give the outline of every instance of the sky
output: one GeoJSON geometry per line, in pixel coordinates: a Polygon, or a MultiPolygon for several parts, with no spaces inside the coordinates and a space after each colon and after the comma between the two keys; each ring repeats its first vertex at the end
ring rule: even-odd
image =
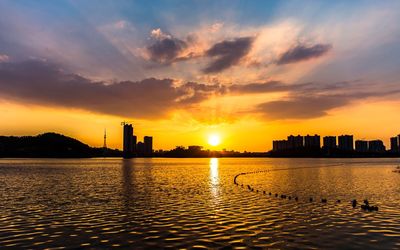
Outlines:
{"type": "Polygon", "coordinates": [[[358,139],[382,139],[387,146],[390,137],[400,133],[400,1],[282,1],[252,0],[186,1],[62,0],[56,1],[0,0],[0,135],[34,135],[51,131],[74,137],[92,146],[103,146],[103,130],[107,129],[107,145],[111,148],[122,148],[122,121],[133,123],[135,133],[141,141],[144,135],[153,135],[154,149],[171,149],[179,145],[200,145],[206,148],[246,151],[264,151],[272,149],[272,139],[283,139],[290,134],[311,134],[330,135],[353,134],[358,139]],[[214,133],[221,137],[221,144],[213,147],[207,144],[207,138],[214,133]]]}

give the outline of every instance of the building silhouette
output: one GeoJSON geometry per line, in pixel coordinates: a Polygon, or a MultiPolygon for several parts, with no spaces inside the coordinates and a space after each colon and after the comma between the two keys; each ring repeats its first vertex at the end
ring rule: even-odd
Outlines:
{"type": "Polygon", "coordinates": [[[144,152],[143,156],[148,156],[146,157],[152,156],[153,148],[153,142],[152,142],[153,140],[151,136],[144,136],[144,152]]]}
{"type": "Polygon", "coordinates": [[[143,156],[145,152],[145,146],[143,142],[138,142],[137,145],[137,155],[139,156],[143,156]]]}
{"type": "Polygon", "coordinates": [[[336,140],[336,136],[327,136],[323,137],[323,148],[328,149],[333,149],[337,148],[336,140]]]}
{"type": "Polygon", "coordinates": [[[390,148],[392,152],[399,152],[399,138],[400,136],[394,136],[396,137],[391,137],[390,140],[390,148]]]}
{"type": "Polygon", "coordinates": [[[137,136],[134,135],[133,125],[124,122],[122,123],[123,127],[123,157],[126,158],[130,158],[138,156],[143,157],[151,157],[153,153],[153,138],[150,136],[145,136],[144,138],[144,142],[137,142],[137,136]]]}
{"type": "Polygon", "coordinates": [[[287,140],[274,140],[273,143],[273,151],[279,151],[286,150],[299,149],[304,147],[304,140],[303,136],[298,135],[296,136],[291,135],[287,137],[287,140]]]}
{"type": "Polygon", "coordinates": [[[400,135],[395,136],[390,138],[390,150],[387,150],[382,140],[377,139],[368,141],[366,140],[359,140],[353,141],[353,135],[342,135],[338,136],[338,145],[336,142],[336,136],[327,136],[323,137],[323,145],[321,149],[320,135],[315,134],[315,135],[297,136],[289,135],[286,140],[273,140],[273,147],[270,155],[274,157],[396,157],[400,156],[400,135]]]}
{"type": "Polygon", "coordinates": [[[304,138],[304,147],[307,148],[317,148],[319,149],[321,147],[320,142],[320,137],[319,135],[309,136],[311,135],[306,135],[304,138]]]}
{"type": "Polygon", "coordinates": [[[134,138],[133,132],[133,128],[132,124],[128,124],[124,122],[123,123],[123,157],[125,158],[129,158],[135,156],[135,152],[134,152],[136,144],[136,137],[134,138]]]}
{"type": "Polygon", "coordinates": [[[369,152],[382,153],[386,151],[386,149],[382,141],[380,140],[373,140],[368,142],[368,150],[369,152]]]}
{"type": "Polygon", "coordinates": [[[397,136],[398,139],[397,140],[399,149],[398,152],[400,152],[400,135],[397,136]]]}
{"type": "Polygon", "coordinates": [[[288,141],[288,145],[289,149],[298,149],[303,147],[304,145],[304,140],[303,136],[298,135],[296,136],[291,135],[287,137],[288,141]]]}
{"type": "Polygon", "coordinates": [[[289,142],[286,140],[274,140],[273,143],[273,151],[277,151],[288,150],[289,148],[289,142]]]}
{"type": "Polygon", "coordinates": [[[368,150],[368,141],[362,140],[356,140],[355,143],[355,150],[358,152],[367,152],[368,150]]]}
{"type": "Polygon", "coordinates": [[[338,137],[338,148],[341,150],[346,151],[350,151],[354,150],[353,141],[353,135],[342,135],[338,137]]]}

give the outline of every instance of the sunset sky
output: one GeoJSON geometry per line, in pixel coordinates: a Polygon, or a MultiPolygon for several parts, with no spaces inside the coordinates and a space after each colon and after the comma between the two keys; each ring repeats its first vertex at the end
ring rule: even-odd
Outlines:
{"type": "Polygon", "coordinates": [[[388,148],[389,137],[400,133],[400,1],[236,1],[232,0],[222,1],[116,1],[112,0],[92,1],[14,1],[0,0],[0,135],[32,135],[52,131],[74,137],[92,146],[103,146],[103,129],[107,129],[109,148],[122,148],[122,121],[132,122],[140,141],[145,134],[154,136],[154,149],[170,149],[178,145],[201,145],[207,148],[255,151],[271,150],[273,139],[282,139],[291,134],[312,134],[329,135],[352,134],[359,139],[383,139],[388,148]],[[221,136],[221,144],[214,147],[207,144],[207,139],[212,133],[221,136]]]}

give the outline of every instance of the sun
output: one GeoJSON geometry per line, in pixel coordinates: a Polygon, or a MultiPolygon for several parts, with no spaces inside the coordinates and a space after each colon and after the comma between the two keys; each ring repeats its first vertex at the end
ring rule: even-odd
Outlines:
{"type": "Polygon", "coordinates": [[[216,134],[211,134],[210,136],[209,134],[208,141],[209,145],[213,146],[217,146],[221,143],[221,139],[220,135],[216,134]]]}

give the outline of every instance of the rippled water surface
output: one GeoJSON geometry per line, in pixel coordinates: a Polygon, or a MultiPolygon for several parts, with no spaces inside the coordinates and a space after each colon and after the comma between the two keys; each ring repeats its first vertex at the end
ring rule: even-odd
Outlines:
{"type": "Polygon", "coordinates": [[[339,248],[400,249],[400,173],[392,172],[400,163],[398,159],[312,159],[225,158],[221,159],[65,159],[0,159],[0,247],[29,248],[110,248],[114,247],[139,249],[145,248],[339,248]],[[367,198],[371,204],[379,206],[379,212],[364,212],[358,206],[367,198]],[[354,209],[349,202],[356,198],[360,204],[354,209]],[[240,173],[248,173],[237,178],[238,186],[233,183],[234,176],[240,173]],[[321,203],[321,198],[326,198],[328,203],[321,203]],[[284,193],[288,198],[279,198],[284,193]],[[248,184],[254,191],[248,190],[248,184]]]}

